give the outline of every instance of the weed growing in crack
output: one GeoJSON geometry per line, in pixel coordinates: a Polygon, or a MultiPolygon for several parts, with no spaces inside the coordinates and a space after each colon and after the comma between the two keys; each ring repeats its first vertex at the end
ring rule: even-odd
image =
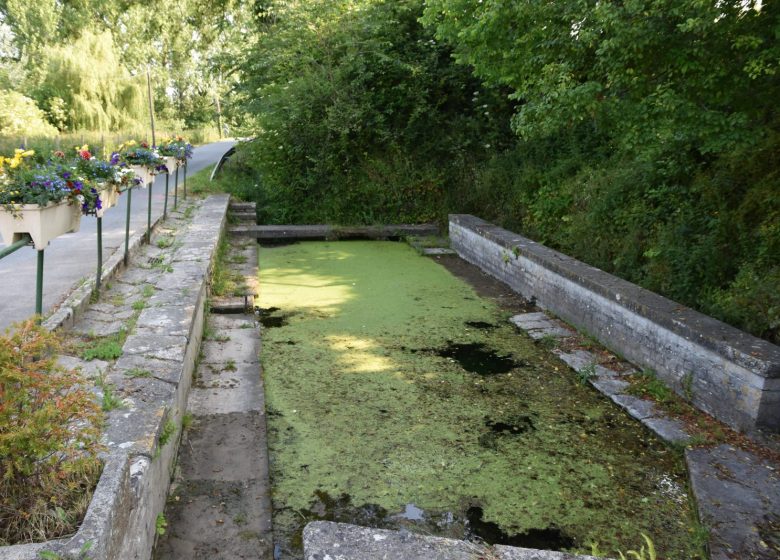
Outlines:
{"type": "Polygon", "coordinates": [[[171,438],[176,432],[176,426],[172,419],[168,419],[164,425],[161,433],[159,438],[159,442],[161,447],[165,446],[169,442],[171,438]]]}
{"type": "Polygon", "coordinates": [[[168,523],[163,513],[158,513],[155,523],[155,532],[157,536],[163,536],[166,532],[168,523]]]}
{"type": "Polygon", "coordinates": [[[124,375],[129,378],[148,378],[152,376],[151,371],[145,369],[139,368],[132,368],[124,372],[124,375]]]}
{"type": "Polygon", "coordinates": [[[590,379],[596,377],[596,363],[591,363],[581,369],[577,373],[578,382],[583,385],[586,385],[590,379]]]}
{"type": "Polygon", "coordinates": [[[108,412],[115,409],[123,407],[125,405],[122,401],[114,392],[114,388],[111,384],[107,382],[105,373],[101,372],[97,379],[97,385],[101,390],[102,394],[101,407],[104,412],[108,412]]]}

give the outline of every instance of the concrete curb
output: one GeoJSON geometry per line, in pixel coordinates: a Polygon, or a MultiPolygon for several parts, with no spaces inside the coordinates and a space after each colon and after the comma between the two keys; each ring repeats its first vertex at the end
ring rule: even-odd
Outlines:
{"type": "MultiPolygon", "coordinates": [[[[105,433],[108,441],[104,468],[85,518],[76,534],[68,539],[0,548],[0,560],[39,560],[41,551],[51,551],[65,558],[79,558],[84,546],[89,546],[88,557],[93,560],[145,560],[150,557],[156,534],[156,519],[163,509],[177,450],[188,392],[201,341],[208,284],[219,240],[225,231],[228,195],[220,195],[207,198],[181,237],[182,244],[171,262],[175,272],[166,275],[155,286],[157,291],[139,317],[135,331],[126,339],[122,356],[109,371],[108,378],[115,386],[133,381],[132,397],[125,400],[127,407],[109,412],[105,433]],[[131,367],[143,366],[147,360],[146,368],[155,373],[164,364],[165,375],[129,381],[123,372],[131,367]],[[196,252],[201,258],[192,258],[196,252]]],[[[89,301],[86,288],[71,295],[75,310],[83,309],[89,301]]],[[[119,250],[103,275],[109,277],[118,270],[123,254],[119,250]]],[[[63,315],[62,324],[79,311],[63,315]]]]}

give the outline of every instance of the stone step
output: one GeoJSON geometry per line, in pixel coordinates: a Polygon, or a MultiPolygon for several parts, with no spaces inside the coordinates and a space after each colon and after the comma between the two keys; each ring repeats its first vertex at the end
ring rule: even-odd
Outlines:
{"type": "Polygon", "coordinates": [[[229,205],[229,211],[250,211],[254,212],[257,205],[253,202],[245,202],[231,201],[229,205]]]}

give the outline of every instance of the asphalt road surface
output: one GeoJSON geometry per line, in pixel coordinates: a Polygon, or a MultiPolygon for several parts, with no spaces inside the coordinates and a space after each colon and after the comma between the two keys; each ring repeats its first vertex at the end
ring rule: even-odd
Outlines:
{"type": "MultiPolygon", "coordinates": [[[[55,305],[59,304],[82,279],[96,276],[97,258],[96,219],[91,216],[82,216],[80,231],[59,237],[51,242],[44,254],[43,315],[47,315],[55,305]]],[[[30,317],[35,311],[36,250],[25,247],[0,260],[0,332],[14,323],[30,317]]],[[[124,250],[124,239],[127,197],[124,193],[119,199],[118,205],[106,211],[103,220],[103,259],[104,263],[117,250],[124,250]]],[[[188,176],[214,163],[235,143],[223,141],[197,147],[188,165],[188,176]]],[[[131,235],[137,231],[145,231],[147,222],[148,192],[143,189],[134,189],[131,204],[131,235]]],[[[152,193],[152,219],[162,214],[165,195],[165,175],[160,175],[156,179],[152,193]]],[[[174,180],[171,176],[169,184],[169,212],[173,205],[174,180]]],[[[182,196],[182,170],[179,171],[179,196],[182,196]]],[[[0,239],[0,248],[5,246],[0,239]]]]}

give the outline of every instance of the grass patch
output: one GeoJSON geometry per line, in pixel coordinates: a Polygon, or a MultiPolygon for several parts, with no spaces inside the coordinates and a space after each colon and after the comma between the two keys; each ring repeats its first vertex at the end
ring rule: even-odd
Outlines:
{"type": "Polygon", "coordinates": [[[97,359],[107,361],[112,361],[117,359],[122,356],[123,337],[119,335],[115,335],[108,337],[104,337],[95,339],[81,351],[81,358],[85,360],[90,361],[97,359]]]}
{"type": "Polygon", "coordinates": [[[124,376],[130,378],[148,378],[152,377],[152,372],[148,370],[140,368],[132,368],[124,372],[124,376]]]}
{"type": "Polygon", "coordinates": [[[675,393],[661,380],[657,376],[652,370],[645,369],[633,377],[631,386],[628,392],[634,396],[649,397],[659,403],[668,405],[675,400],[675,393]]]}
{"type": "Polygon", "coordinates": [[[215,263],[212,275],[211,293],[216,296],[244,295],[247,290],[244,277],[240,272],[233,270],[230,266],[230,245],[224,236],[220,241],[218,245],[215,263]]]}
{"type": "Polygon", "coordinates": [[[173,246],[175,242],[175,238],[173,236],[169,236],[165,235],[167,236],[162,236],[156,240],[156,246],[161,249],[169,248],[169,247],[173,246]]]}

